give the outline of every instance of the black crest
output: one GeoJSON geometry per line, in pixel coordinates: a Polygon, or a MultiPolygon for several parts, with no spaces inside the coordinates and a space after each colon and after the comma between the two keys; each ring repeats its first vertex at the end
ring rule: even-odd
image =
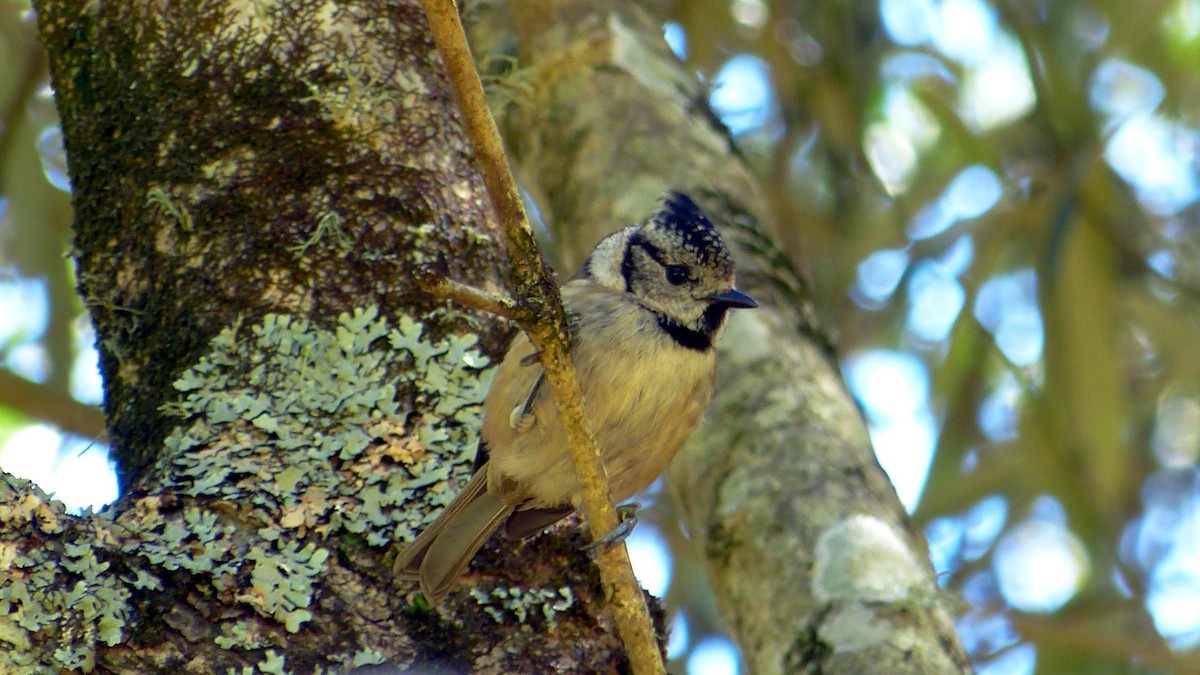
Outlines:
{"type": "Polygon", "coordinates": [[[722,240],[713,223],[695,202],[686,194],[676,191],[670,191],[664,199],[662,207],[653,219],[663,228],[671,231],[678,236],[682,246],[706,264],[729,265],[729,255],[722,240]]]}

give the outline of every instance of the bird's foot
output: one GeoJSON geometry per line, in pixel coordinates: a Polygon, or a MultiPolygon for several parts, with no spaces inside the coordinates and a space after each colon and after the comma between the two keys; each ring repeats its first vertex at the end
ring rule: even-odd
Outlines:
{"type": "Polygon", "coordinates": [[[530,430],[536,421],[536,417],[526,405],[519,405],[514,408],[510,415],[509,420],[510,426],[518,435],[523,434],[530,430]]]}
{"type": "Polygon", "coordinates": [[[616,527],[602,537],[583,547],[583,550],[588,552],[602,548],[606,548],[623,542],[632,532],[638,522],[637,512],[641,507],[636,501],[616,506],[618,516],[620,521],[616,527]]]}
{"type": "Polygon", "coordinates": [[[543,372],[534,383],[523,404],[516,406],[510,414],[509,421],[511,428],[516,431],[518,435],[528,432],[536,422],[536,418],[533,412],[534,403],[544,382],[545,376],[543,372]]]}

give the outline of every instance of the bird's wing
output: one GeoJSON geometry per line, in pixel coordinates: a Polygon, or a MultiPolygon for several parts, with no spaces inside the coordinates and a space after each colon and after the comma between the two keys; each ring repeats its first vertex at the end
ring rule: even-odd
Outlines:
{"type": "Polygon", "coordinates": [[[574,513],[575,509],[570,506],[549,508],[537,508],[525,510],[518,509],[509,516],[500,529],[502,535],[509,540],[523,539],[538,534],[560,520],[574,513]]]}

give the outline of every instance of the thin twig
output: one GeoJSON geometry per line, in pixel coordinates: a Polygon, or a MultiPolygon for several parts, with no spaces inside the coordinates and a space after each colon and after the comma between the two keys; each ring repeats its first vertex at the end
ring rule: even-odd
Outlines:
{"type": "Polygon", "coordinates": [[[441,277],[418,277],[417,281],[422,290],[437,298],[450,300],[467,307],[500,316],[518,322],[525,317],[516,302],[507,296],[478,289],[462,283],[441,277]]]}
{"type": "Polygon", "coordinates": [[[34,419],[48,422],[57,426],[64,431],[90,439],[101,439],[105,432],[105,415],[96,407],[78,402],[65,393],[48,386],[32,382],[5,370],[0,370],[0,406],[10,407],[34,419]]]}
{"type": "MultiPolygon", "coordinates": [[[[511,264],[511,289],[530,309],[517,316],[541,358],[567,438],[582,494],[582,507],[594,538],[600,538],[618,526],[618,518],[599,451],[584,410],[581,390],[568,354],[563,307],[558,289],[548,272],[535,241],[497,129],[490,112],[453,0],[423,0],[425,11],[451,83],[488,190],[504,231],[511,264]]],[[[625,545],[602,547],[597,556],[602,582],[634,673],[665,673],[662,656],[643,594],[633,572],[625,545]]]]}

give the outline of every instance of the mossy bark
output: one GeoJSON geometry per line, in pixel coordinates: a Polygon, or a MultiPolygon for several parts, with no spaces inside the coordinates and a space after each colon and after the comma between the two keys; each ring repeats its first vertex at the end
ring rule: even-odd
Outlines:
{"type": "Polygon", "coordinates": [[[481,189],[417,5],[367,1],[340,6],[309,3],[272,8],[256,3],[89,3],[47,1],[37,5],[70,162],[79,286],[98,332],[110,438],[124,488],[138,484],[172,424],[159,410],[174,378],[203,351],[208,340],[237,317],[252,320],[275,310],[322,320],[365,300],[386,307],[430,307],[408,280],[415,265],[429,265],[469,283],[495,282],[500,255],[488,238],[494,227],[477,196],[481,189]]]}

